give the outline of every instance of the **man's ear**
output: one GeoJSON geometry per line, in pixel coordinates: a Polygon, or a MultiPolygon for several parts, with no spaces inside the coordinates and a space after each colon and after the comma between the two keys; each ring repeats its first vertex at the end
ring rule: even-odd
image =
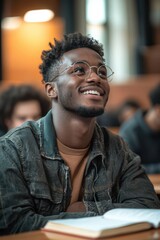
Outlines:
{"type": "Polygon", "coordinates": [[[53,83],[46,83],[45,85],[45,89],[46,93],[49,98],[55,98],[56,99],[57,98],[57,94],[56,85],[53,83]]]}

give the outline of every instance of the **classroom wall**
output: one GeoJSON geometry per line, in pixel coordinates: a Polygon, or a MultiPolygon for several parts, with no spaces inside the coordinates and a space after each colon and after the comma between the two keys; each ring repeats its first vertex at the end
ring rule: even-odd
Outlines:
{"type": "Polygon", "coordinates": [[[39,72],[38,66],[41,62],[40,56],[43,49],[49,49],[48,43],[53,41],[53,37],[60,39],[64,31],[64,24],[62,18],[56,18],[53,20],[48,22],[40,23],[28,23],[22,22],[20,27],[13,30],[9,30],[3,29],[2,34],[2,46],[3,52],[2,50],[3,64],[3,84],[7,84],[14,83],[14,84],[21,83],[31,83],[37,85],[41,85],[41,80],[42,78],[39,72]]]}
{"type": "Polygon", "coordinates": [[[127,82],[118,84],[116,83],[115,85],[114,80],[110,83],[110,93],[109,100],[106,107],[107,110],[111,110],[116,109],[116,107],[126,100],[131,98],[136,100],[141,104],[142,108],[149,108],[150,104],[149,100],[148,95],[152,88],[154,88],[159,82],[160,84],[160,74],[148,74],[144,75],[141,75],[133,77],[130,77],[127,82]]]}

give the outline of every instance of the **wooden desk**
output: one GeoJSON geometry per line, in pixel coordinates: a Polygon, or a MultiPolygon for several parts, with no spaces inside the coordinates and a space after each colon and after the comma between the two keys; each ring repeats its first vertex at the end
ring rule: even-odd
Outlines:
{"type": "Polygon", "coordinates": [[[160,195],[160,174],[149,174],[148,176],[153,185],[155,190],[158,195],[160,195]]]}
{"type": "MultiPolygon", "coordinates": [[[[11,235],[2,237],[0,237],[0,240],[50,240],[87,240],[90,238],[81,238],[69,236],[61,235],[62,234],[51,233],[39,231],[34,231],[32,232],[24,233],[11,235]]],[[[101,238],[101,240],[141,240],[156,240],[160,239],[160,229],[155,230],[155,229],[153,230],[145,231],[137,233],[124,235],[119,236],[110,238],[101,238]]]]}

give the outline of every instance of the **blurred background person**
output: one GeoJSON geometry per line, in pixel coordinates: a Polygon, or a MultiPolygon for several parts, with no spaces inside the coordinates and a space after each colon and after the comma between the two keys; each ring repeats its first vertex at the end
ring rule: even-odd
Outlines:
{"type": "Polygon", "coordinates": [[[125,121],[126,121],[133,117],[134,115],[137,111],[137,110],[141,108],[141,107],[138,101],[134,99],[128,99],[122,103],[117,111],[117,115],[120,127],[125,121]]]}
{"type": "Polygon", "coordinates": [[[97,117],[97,121],[100,126],[109,127],[118,127],[118,129],[121,125],[123,123],[131,118],[135,113],[141,107],[137,100],[133,99],[127,99],[119,106],[114,110],[107,111],[107,110],[101,115],[97,117]]]}
{"type": "Polygon", "coordinates": [[[41,91],[30,85],[18,85],[16,86],[11,86],[4,90],[0,93],[0,136],[4,135],[7,131],[11,129],[21,125],[24,122],[28,120],[37,120],[41,117],[45,115],[48,111],[50,109],[51,105],[48,99],[43,95],[41,91]]]}
{"type": "Polygon", "coordinates": [[[146,169],[147,173],[151,174],[156,173],[160,173],[160,84],[159,84],[150,92],[149,97],[151,105],[149,109],[147,110],[139,110],[131,119],[124,123],[120,129],[119,133],[129,145],[131,149],[141,157],[142,161],[142,163],[146,169]]]}
{"type": "Polygon", "coordinates": [[[103,114],[97,117],[97,122],[100,126],[107,127],[119,127],[119,121],[118,119],[116,110],[112,110],[108,111],[106,110],[103,114]]]}

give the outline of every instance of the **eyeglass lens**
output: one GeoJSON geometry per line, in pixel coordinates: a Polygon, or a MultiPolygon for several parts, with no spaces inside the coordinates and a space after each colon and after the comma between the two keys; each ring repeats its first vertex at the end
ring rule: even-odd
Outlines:
{"type": "MultiPolygon", "coordinates": [[[[76,62],[75,64],[74,62],[73,69],[73,73],[79,77],[82,78],[86,78],[90,76],[91,72],[91,68],[96,68],[96,66],[89,66],[87,63],[83,62],[76,62]]],[[[105,79],[106,79],[112,75],[113,74],[112,70],[108,67],[104,65],[101,65],[101,66],[97,68],[97,74],[100,78],[105,79]]]]}

